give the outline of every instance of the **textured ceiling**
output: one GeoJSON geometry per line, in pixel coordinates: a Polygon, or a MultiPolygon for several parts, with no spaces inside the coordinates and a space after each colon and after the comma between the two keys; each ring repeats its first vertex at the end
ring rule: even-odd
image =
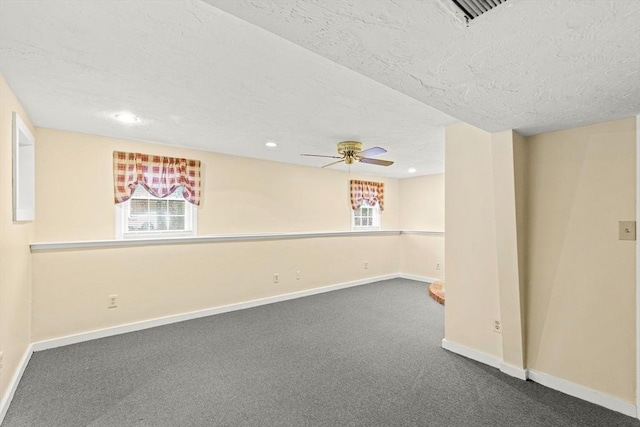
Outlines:
{"type": "Polygon", "coordinates": [[[322,0],[204,0],[218,7],[455,117],[491,132],[514,129],[525,135],[529,135],[630,116],[640,112],[640,0],[511,0],[470,22],[467,27],[442,6],[451,0],[402,1],[322,0]]]}
{"type": "Polygon", "coordinates": [[[300,152],[334,154],[337,141],[359,139],[367,147],[381,145],[390,151],[379,158],[397,161],[389,168],[358,164],[351,171],[398,177],[409,176],[407,169],[414,166],[420,175],[444,171],[444,125],[460,119],[490,131],[514,128],[528,134],[629,116],[640,112],[640,2],[623,0],[607,1],[540,1],[514,0],[473,21],[468,28],[454,18],[438,1],[363,0],[359,1],[267,1],[23,1],[0,0],[0,70],[23,103],[35,125],[101,135],[152,141],[238,155],[315,166],[324,164],[323,159],[299,157],[300,152]],[[126,109],[143,117],[140,125],[124,125],[113,120],[112,114],[126,109]],[[268,150],[263,144],[271,139],[280,145],[268,150]]]}

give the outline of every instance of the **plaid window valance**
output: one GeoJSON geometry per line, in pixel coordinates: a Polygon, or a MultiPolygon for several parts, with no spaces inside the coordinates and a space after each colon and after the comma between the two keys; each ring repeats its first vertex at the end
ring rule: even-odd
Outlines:
{"type": "Polygon", "coordinates": [[[384,183],[364,181],[354,180],[350,180],[350,200],[352,209],[355,210],[361,207],[363,201],[366,201],[370,206],[374,206],[377,202],[382,212],[384,209],[384,183]]]}
{"type": "Polygon", "coordinates": [[[136,153],[132,153],[113,151],[114,188],[114,203],[121,203],[130,199],[133,192],[138,184],[142,185],[153,195],[157,197],[164,197],[170,194],[179,186],[184,186],[183,196],[188,202],[199,206],[201,198],[201,161],[136,153]]]}

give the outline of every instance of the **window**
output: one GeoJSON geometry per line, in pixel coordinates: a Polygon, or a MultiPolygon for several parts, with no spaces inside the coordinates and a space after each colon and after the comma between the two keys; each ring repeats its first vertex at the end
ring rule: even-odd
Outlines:
{"type": "Polygon", "coordinates": [[[363,200],[361,205],[358,209],[352,210],[352,230],[376,230],[380,228],[380,209],[377,203],[373,207],[363,200]]]}
{"type": "Polygon", "coordinates": [[[163,198],[159,198],[152,195],[141,185],[137,185],[130,199],[125,202],[116,205],[116,238],[122,239],[131,238],[155,238],[196,236],[197,208],[185,200],[183,194],[184,189],[181,185],[169,195],[163,198]]]}

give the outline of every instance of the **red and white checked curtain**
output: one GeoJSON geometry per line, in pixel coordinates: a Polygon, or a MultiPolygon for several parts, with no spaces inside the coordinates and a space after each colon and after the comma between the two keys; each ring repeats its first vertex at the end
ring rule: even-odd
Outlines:
{"type": "Polygon", "coordinates": [[[384,183],[366,181],[352,180],[350,182],[350,200],[352,209],[355,210],[361,207],[363,201],[366,201],[370,206],[374,206],[377,202],[382,212],[384,209],[384,183]]]}
{"type": "Polygon", "coordinates": [[[138,184],[142,185],[153,195],[161,198],[171,194],[179,185],[184,187],[183,196],[188,202],[199,206],[201,198],[201,162],[197,160],[159,156],[137,153],[132,153],[113,151],[114,184],[114,203],[121,203],[130,199],[133,192],[138,184]]]}

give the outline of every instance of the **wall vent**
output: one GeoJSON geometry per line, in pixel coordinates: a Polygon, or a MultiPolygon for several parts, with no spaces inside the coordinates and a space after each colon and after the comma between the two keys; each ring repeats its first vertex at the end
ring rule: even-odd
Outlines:
{"type": "Polygon", "coordinates": [[[498,6],[506,2],[508,0],[440,0],[440,2],[446,6],[454,15],[468,24],[472,20],[498,6]]]}

